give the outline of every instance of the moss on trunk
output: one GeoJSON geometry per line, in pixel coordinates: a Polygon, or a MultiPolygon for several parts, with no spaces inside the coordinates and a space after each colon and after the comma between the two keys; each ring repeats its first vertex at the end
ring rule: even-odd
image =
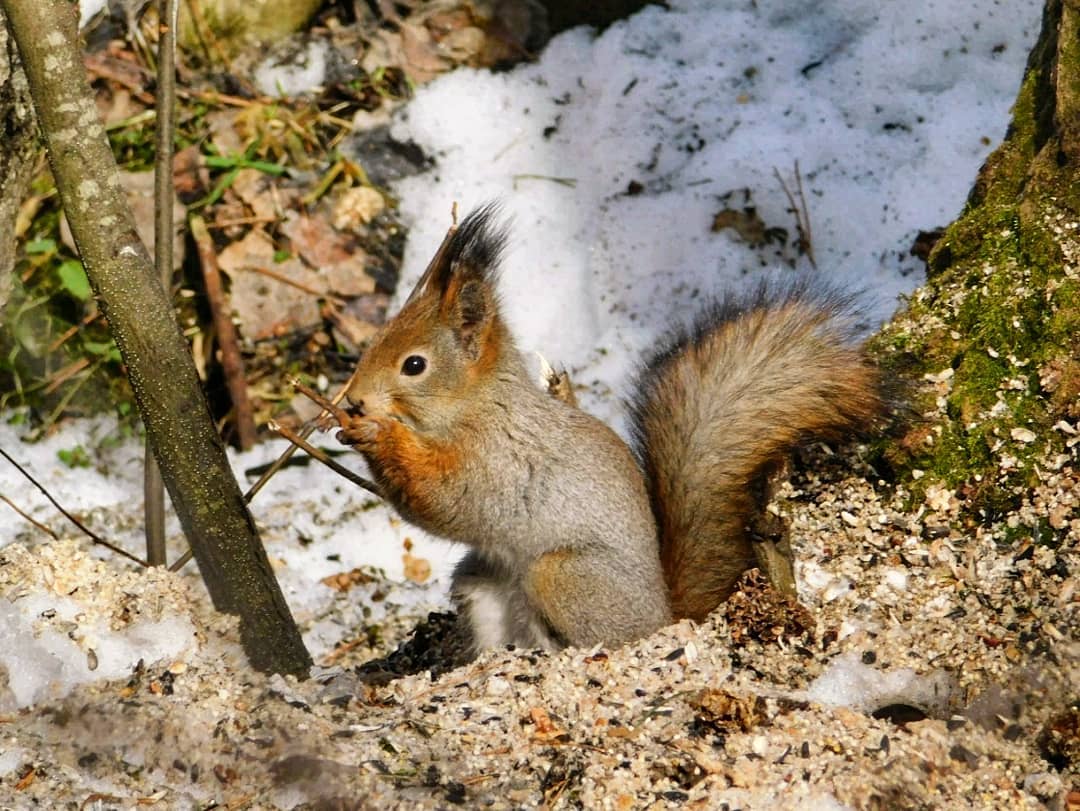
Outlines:
{"type": "Polygon", "coordinates": [[[1080,190],[1077,177],[1080,155],[1080,8],[1070,2],[1047,0],[1040,37],[1031,54],[1006,137],[982,167],[962,214],[946,231],[929,256],[927,284],[913,295],[907,308],[873,342],[889,374],[913,381],[913,404],[919,415],[902,438],[888,442],[883,455],[900,481],[919,499],[930,484],[943,484],[968,497],[976,521],[987,521],[1014,507],[1034,479],[1036,468],[1059,467],[1075,457],[1076,444],[1068,444],[1080,413],[1080,190]]]}

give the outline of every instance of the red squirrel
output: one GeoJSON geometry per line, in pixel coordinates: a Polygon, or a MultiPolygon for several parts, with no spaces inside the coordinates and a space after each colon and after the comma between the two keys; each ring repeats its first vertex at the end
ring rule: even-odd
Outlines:
{"type": "Polygon", "coordinates": [[[547,648],[628,643],[682,617],[702,619],[728,597],[740,575],[755,564],[747,526],[763,508],[764,481],[801,443],[845,438],[872,426],[886,408],[879,375],[844,327],[848,307],[840,298],[795,285],[712,306],[643,367],[632,403],[632,449],[606,424],[536,384],[500,312],[497,285],[499,259],[507,239],[492,205],[471,213],[449,237],[397,316],[387,323],[362,356],[348,394],[350,418],[337,437],[362,452],[384,497],[409,521],[431,533],[470,547],[454,573],[451,594],[476,651],[503,644],[547,648]]]}

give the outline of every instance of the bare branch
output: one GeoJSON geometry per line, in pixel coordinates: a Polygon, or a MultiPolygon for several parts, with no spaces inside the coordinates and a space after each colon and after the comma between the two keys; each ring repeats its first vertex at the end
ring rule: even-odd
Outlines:
{"type": "Polygon", "coordinates": [[[40,491],[51,504],[66,518],[95,543],[104,547],[144,567],[148,566],[147,562],[118,547],[102,538],[87,527],[81,521],[59,504],[47,490],[36,479],[2,448],[0,448],[0,454],[9,462],[40,491]]]}
{"type": "Polygon", "coordinates": [[[376,484],[360,476],[337,462],[322,450],[312,445],[290,430],[274,421],[268,422],[268,427],[321,463],[348,480],[360,487],[382,498],[382,493],[376,484]]]}

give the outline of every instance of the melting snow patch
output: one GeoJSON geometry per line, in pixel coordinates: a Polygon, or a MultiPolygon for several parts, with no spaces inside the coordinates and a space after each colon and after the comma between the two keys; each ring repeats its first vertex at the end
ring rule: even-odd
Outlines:
{"type": "Polygon", "coordinates": [[[880,669],[864,664],[858,652],[849,652],[837,656],[823,673],[811,683],[805,694],[808,699],[822,704],[847,707],[867,714],[890,705],[909,705],[924,711],[928,716],[941,717],[947,714],[956,691],[954,678],[942,670],[920,675],[910,668],[880,669]]]}
{"type": "Polygon", "coordinates": [[[170,599],[168,578],[179,579],[164,572],[115,572],[101,562],[90,559],[76,543],[62,542],[37,548],[33,553],[16,544],[0,553],[0,711],[8,711],[67,694],[76,685],[98,680],[124,677],[143,659],[146,664],[181,657],[195,646],[195,628],[189,617],[170,599]],[[144,589],[152,596],[147,601],[139,598],[144,589]],[[150,577],[157,581],[148,587],[150,577]]]}
{"type": "MultiPolygon", "coordinates": [[[[961,208],[977,170],[1003,132],[1020,81],[1024,56],[1038,28],[1038,5],[979,0],[963,5],[928,2],[878,4],[857,0],[746,3],[742,0],[672,0],[664,10],[653,6],[601,33],[576,28],[553,39],[536,63],[503,73],[459,69],[421,88],[395,121],[394,137],[415,142],[436,159],[436,170],[395,184],[411,229],[399,297],[406,294],[445,233],[453,200],[467,210],[492,197],[503,200],[516,225],[503,279],[505,307],[525,350],[542,350],[555,362],[586,370],[576,377],[618,390],[638,355],[676,318],[699,307],[700,297],[756,282],[763,272],[795,260],[796,226],[787,192],[796,193],[795,162],[799,163],[817,265],[832,284],[871,292],[865,311],[868,326],[890,315],[897,298],[920,282],[922,262],[909,253],[918,231],[947,225],[961,208]]],[[[797,261],[800,272],[811,271],[806,258],[797,261]]]]}

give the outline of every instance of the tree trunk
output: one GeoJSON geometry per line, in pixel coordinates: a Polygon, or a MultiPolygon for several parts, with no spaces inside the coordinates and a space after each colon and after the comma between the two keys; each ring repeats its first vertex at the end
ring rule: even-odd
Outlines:
{"type": "Polygon", "coordinates": [[[15,227],[18,212],[31,178],[37,146],[36,141],[37,129],[33,114],[33,108],[25,76],[18,63],[15,44],[8,34],[4,16],[0,10],[0,130],[3,134],[3,147],[0,151],[0,310],[6,304],[13,288],[12,270],[14,265],[15,227]]]}
{"type": "Polygon", "coordinates": [[[242,643],[250,660],[260,670],[305,675],[312,663],[280,592],[213,423],[189,352],[164,289],[135,230],[110,148],[96,109],[77,46],[77,5],[67,0],[0,0],[19,50],[49,152],[49,158],[69,223],[89,278],[121,352],[152,447],[179,518],[217,609],[240,615],[242,643]]]}
{"type": "MultiPolygon", "coordinates": [[[[904,437],[886,446],[884,459],[919,502],[931,486],[945,486],[960,496],[969,523],[987,523],[1016,508],[1041,475],[1075,461],[1078,447],[1072,434],[1080,417],[1080,67],[1080,4],[1075,0],[1047,0],[1040,37],[1031,54],[1005,139],[982,167],[963,212],[938,241],[929,258],[927,284],[913,295],[909,308],[878,337],[877,346],[889,373],[915,381],[914,405],[921,416],[904,437]]],[[[1063,529],[1043,524],[1019,530],[1050,543],[1063,529]]]]}

